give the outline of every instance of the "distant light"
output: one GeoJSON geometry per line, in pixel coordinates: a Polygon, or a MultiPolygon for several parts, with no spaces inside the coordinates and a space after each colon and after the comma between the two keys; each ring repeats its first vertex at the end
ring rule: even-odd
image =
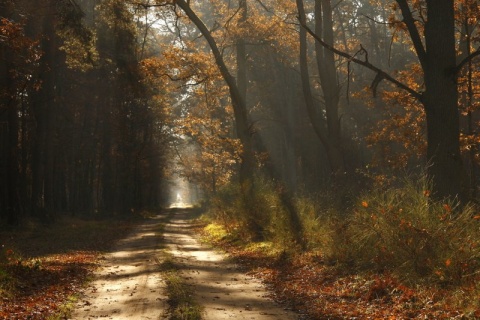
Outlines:
{"type": "Polygon", "coordinates": [[[181,192],[177,192],[176,194],[176,198],[175,202],[173,202],[170,206],[170,208],[191,208],[194,206],[190,203],[185,203],[182,197],[181,192]]]}

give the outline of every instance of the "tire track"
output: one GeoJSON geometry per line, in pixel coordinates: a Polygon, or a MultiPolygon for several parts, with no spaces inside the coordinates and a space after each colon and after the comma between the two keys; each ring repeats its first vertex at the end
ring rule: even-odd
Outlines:
{"type": "Polygon", "coordinates": [[[204,307],[204,319],[209,320],[232,319],[285,320],[299,319],[298,315],[283,308],[267,297],[267,292],[261,282],[238,271],[235,265],[227,261],[225,256],[202,244],[196,239],[192,229],[192,223],[187,210],[182,210],[175,214],[165,228],[164,237],[165,246],[181,266],[180,274],[194,287],[196,302],[204,307]]]}

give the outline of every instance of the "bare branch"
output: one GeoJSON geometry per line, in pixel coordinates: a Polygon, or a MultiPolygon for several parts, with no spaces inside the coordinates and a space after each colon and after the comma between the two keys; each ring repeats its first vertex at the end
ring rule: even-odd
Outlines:
{"type": "MultiPolygon", "coordinates": [[[[416,91],[405,84],[399,81],[384,71],[373,65],[367,60],[363,61],[345,52],[339,50],[330,45],[325,42],[316,34],[303,22],[300,20],[301,25],[310,35],[324,47],[338,55],[348,59],[348,61],[354,62],[367,68],[377,73],[377,76],[380,80],[376,83],[374,87],[376,88],[382,79],[388,80],[390,82],[409,93],[411,96],[422,102],[423,99],[422,94],[416,91]]],[[[359,52],[363,51],[361,48],[359,52]]]]}
{"type": "Polygon", "coordinates": [[[426,57],[426,51],[424,47],[418,30],[415,24],[415,20],[413,16],[409,6],[406,0],[396,0],[401,10],[403,17],[403,21],[406,25],[410,35],[414,47],[423,69],[425,69],[426,57]]]}
{"type": "Polygon", "coordinates": [[[130,5],[135,5],[139,7],[144,7],[142,8],[147,9],[153,7],[160,7],[173,6],[174,4],[173,2],[167,1],[164,3],[154,3],[156,4],[145,3],[133,1],[128,3],[132,4],[130,5]]]}
{"type": "Polygon", "coordinates": [[[363,14],[362,15],[362,16],[371,21],[372,21],[377,24],[386,25],[390,25],[388,26],[395,24],[395,22],[382,22],[370,17],[370,16],[363,14]]]}
{"type": "Polygon", "coordinates": [[[256,0],[260,5],[266,12],[273,13],[261,0],[256,0]]]}
{"type": "Polygon", "coordinates": [[[460,72],[463,67],[475,58],[480,55],[480,46],[478,49],[463,59],[456,67],[454,71],[455,76],[456,75],[460,72]]]}

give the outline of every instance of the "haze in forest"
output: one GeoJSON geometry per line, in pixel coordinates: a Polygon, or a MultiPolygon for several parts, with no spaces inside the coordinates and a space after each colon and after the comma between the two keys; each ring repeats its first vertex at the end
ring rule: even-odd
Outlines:
{"type": "Polygon", "coordinates": [[[270,241],[280,246],[289,243],[293,251],[319,250],[336,262],[355,261],[356,267],[410,272],[421,278],[440,274],[454,282],[479,271],[474,222],[478,220],[479,142],[479,28],[480,4],[474,0],[417,1],[401,0],[207,0],[131,0],[0,0],[0,225],[7,229],[34,221],[51,226],[67,217],[88,218],[130,217],[158,208],[196,207],[232,234],[253,241],[270,241]],[[452,233],[443,224],[449,221],[459,229],[452,233]],[[460,246],[466,238],[473,243],[468,250],[460,246]],[[450,272],[449,265],[456,266],[459,272],[450,272]],[[447,252],[461,252],[453,258],[447,252]]]}

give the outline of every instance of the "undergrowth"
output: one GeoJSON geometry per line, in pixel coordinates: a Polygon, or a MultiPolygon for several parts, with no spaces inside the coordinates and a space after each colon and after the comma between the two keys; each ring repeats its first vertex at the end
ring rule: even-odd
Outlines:
{"type": "Polygon", "coordinates": [[[460,207],[451,202],[434,201],[430,197],[430,185],[424,177],[416,181],[407,178],[400,188],[372,191],[362,196],[352,215],[347,219],[345,229],[341,234],[335,233],[335,253],[333,257],[344,263],[354,263],[356,267],[363,269],[373,269],[377,271],[392,271],[405,281],[416,282],[425,280],[445,285],[455,285],[465,283],[474,279],[480,269],[480,216],[475,215],[475,207],[471,205],[460,207]]]}
{"type": "Polygon", "coordinates": [[[240,188],[236,185],[230,185],[220,190],[215,197],[211,200],[208,215],[212,221],[214,221],[225,229],[224,237],[231,241],[235,241],[240,240],[247,243],[259,241],[251,227],[252,219],[255,225],[260,226],[262,236],[260,240],[268,244],[276,251],[290,251],[295,252],[298,248],[298,244],[294,239],[294,228],[289,224],[288,213],[279,196],[279,191],[277,186],[270,182],[263,180],[258,180],[255,184],[255,192],[253,198],[246,203],[243,197],[240,193],[240,188]]]}
{"type": "MultiPolygon", "coordinates": [[[[378,188],[358,195],[350,209],[340,210],[334,193],[319,195],[315,198],[298,196],[295,200],[295,207],[302,223],[301,237],[305,240],[307,251],[320,253],[327,262],[346,272],[387,272],[393,274],[406,283],[415,284],[427,283],[445,286],[466,284],[476,278],[480,269],[480,216],[476,214],[476,208],[471,205],[457,206],[451,202],[438,202],[430,198],[430,185],[425,177],[413,178],[405,178],[400,187],[378,188]]],[[[255,181],[256,191],[253,207],[248,211],[255,213],[255,218],[263,230],[263,242],[252,245],[253,250],[262,250],[275,254],[286,253],[294,255],[299,252],[297,244],[292,239],[294,230],[289,226],[287,216],[275,186],[264,181],[255,181]]],[[[209,211],[209,216],[214,224],[208,226],[205,233],[215,240],[225,240],[235,244],[241,243],[245,246],[252,242],[246,226],[246,212],[237,188],[230,186],[220,192],[212,202],[209,211]]]]}

